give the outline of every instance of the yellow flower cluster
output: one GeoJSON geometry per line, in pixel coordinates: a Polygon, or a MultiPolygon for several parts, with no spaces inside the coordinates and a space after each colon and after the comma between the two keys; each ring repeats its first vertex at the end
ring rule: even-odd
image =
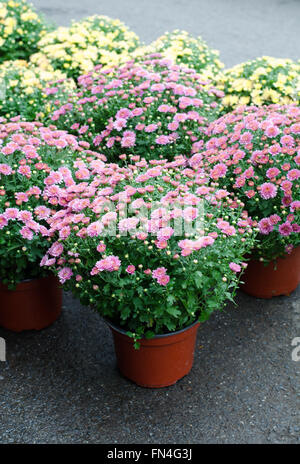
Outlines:
{"type": "Polygon", "coordinates": [[[217,87],[224,91],[225,95],[223,102],[223,110],[230,111],[240,105],[254,105],[258,106],[276,103],[281,104],[288,104],[294,101],[300,101],[300,61],[294,62],[290,59],[281,59],[265,56],[253,60],[239,64],[228,70],[221,76],[217,87]]]}
{"type": "Polygon", "coordinates": [[[71,77],[77,77],[90,71],[98,64],[102,64],[104,68],[109,68],[113,66],[117,66],[131,59],[131,52],[136,49],[139,44],[139,40],[135,33],[131,32],[122,22],[117,19],[111,19],[105,16],[94,16],[79,22],[73,22],[70,28],[60,27],[56,30],[44,36],[39,43],[40,53],[33,57],[33,61],[38,61],[41,55],[45,55],[55,68],[63,70],[71,77]]]}
{"type": "Polygon", "coordinates": [[[21,58],[27,59],[31,54],[37,51],[37,43],[49,28],[44,21],[35,11],[31,5],[24,0],[13,1],[13,0],[0,2],[0,62],[7,60],[21,58]]]}
{"type": "Polygon", "coordinates": [[[193,37],[186,31],[175,30],[170,33],[168,32],[163,35],[153,42],[150,46],[151,51],[159,53],[178,64],[185,65],[196,70],[205,79],[209,79],[215,81],[216,77],[220,72],[224,65],[219,59],[219,52],[208,47],[205,41],[200,36],[196,38],[193,37]]]}
{"type": "Polygon", "coordinates": [[[44,60],[40,62],[38,66],[24,60],[5,61],[0,66],[0,80],[1,84],[0,115],[9,118],[19,116],[29,121],[35,120],[39,114],[41,118],[52,109],[45,90],[50,83],[58,81],[62,81],[60,87],[69,91],[76,86],[72,79],[67,80],[67,75],[58,70],[54,70],[50,63],[44,60]]]}

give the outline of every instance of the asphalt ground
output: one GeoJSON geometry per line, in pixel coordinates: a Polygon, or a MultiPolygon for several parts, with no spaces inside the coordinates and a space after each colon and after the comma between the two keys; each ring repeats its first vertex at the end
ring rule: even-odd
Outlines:
{"type": "Polygon", "coordinates": [[[0,336],[6,340],[7,362],[0,365],[0,443],[112,443],[139,444],[143,443],[168,444],[218,443],[299,443],[300,428],[299,417],[299,383],[300,363],[292,360],[292,339],[300,334],[300,288],[289,297],[278,297],[271,300],[261,300],[239,293],[236,307],[229,305],[223,313],[216,313],[199,328],[196,346],[194,365],[190,374],[173,386],[160,389],[151,389],[139,387],[122,377],[117,370],[111,333],[100,317],[65,294],[62,317],[49,328],[42,331],[17,334],[0,329],[0,336]]]}
{"type": "MultiPolygon", "coordinates": [[[[139,387],[122,377],[117,370],[111,334],[104,322],[88,308],[83,307],[68,294],[64,295],[63,313],[58,321],[44,331],[15,334],[0,328],[0,336],[6,340],[7,362],[0,362],[0,443],[153,443],[157,444],[216,443],[300,443],[299,386],[300,363],[292,359],[292,340],[300,335],[300,287],[291,296],[262,300],[239,293],[236,307],[229,305],[224,312],[215,314],[199,328],[194,365],[190,374],[171,387],[160,389],[147,389],[139,387]]],[[[299,21],[300,17],[300,2],[296,0],[253,0],[249,2],[238,0],[171,0],[86,1],[82,3],[72,0],[34,0],[33,3],[58,24],[67,25],[71,18],[77,19],[94,14],[103,14],[123,20],[148,43],[167,30],[184,29],[195,35],[201,34],[211,46],[220,50],[220,59],[228,66],[262,55],[300,59],[299,21]]]]}
{"type": "Polygon", "coordinates": [[[300,0],[294,0],[217,0],[85,0],[81,2],[77,0],[32,0],[32,3],[57,24],[68,26],[72,19],[78,20],[96,14],[102,14],[119,19],[124,22],[139,35],[142,41],[149,43],[157,38],[165,32],[180,29],[186,30],[195,36],[201,35],[211,47],[220,50],[220,59],[229,67],[244,61],[265,55],[281,58],[300,59],[300,35],[299,31],[300,11],[300,0]]]}

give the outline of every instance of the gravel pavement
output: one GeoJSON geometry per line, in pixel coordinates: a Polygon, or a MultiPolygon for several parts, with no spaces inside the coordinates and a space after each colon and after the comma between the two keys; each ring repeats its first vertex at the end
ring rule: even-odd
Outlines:
{"type": "MultiPolygon", "coordinates": [[[[82,306],[65,293],[63,313],[60,319],[49,328],[42,331],[16,334],[0,329],[0,336],[7,341],[7,363],[0,362],[0,443],[167,443],[300,443],[299,386],[300,363],[292,360],[292,339],[300,335],[300,288],[289,297],[278,297],[271,300],[261,300],[239,293],[236,307],[229,305],[224,312],[215,314],[199,328],[194,366],[190,374],[172,387],[157,390],[141,388],[120,376],[116,368],[111,333],[96,313],[82,306]]],[[[34,4],[59,24],[67,24],[71,18],[77,19],[95,13],[118,17],[125,22],[148,43],[166,30],[183,28],[194,34],[201,34],[210,45],[221,50],[221,58],[227,66],[261,55],[269,55],[298,59],[300,55],[299,30],[300,2],[296,0],[254,0],[247,2],[236,0],[159,0],[112,0],[106,1],[86,0],[82,4],[74,0],[33,0],[34,4]]]]}

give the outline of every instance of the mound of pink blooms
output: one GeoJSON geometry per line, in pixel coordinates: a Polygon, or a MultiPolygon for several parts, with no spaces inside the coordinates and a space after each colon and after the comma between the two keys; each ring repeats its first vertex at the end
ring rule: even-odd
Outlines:
{"type": "Polygon", "coordinates": [[[149,159],[173,159],[177,155],[185,154],[189,156],[191,152],[197,152],[202,145],[203,133],[209,122],[216,118],[218,111],[218,105],[223,93],[201,79],[200,75],[194,70],[173,64],[170,60],[162,59],[160,55],[152,55],[140,64],[130,62],[119,68],[103,71],[99,65],[94,71],[78,79],[79,91],[75,96],[71,95],[68,102],[62,105],[57,101],[58,108],[52,113],[52,121],[57,127],[70,130],[80,138],[90,143],[93,148],[99,147],[110,161],[124,160],[130,155],[136,155],[149,159]]]}
{"type": "Polygon", "coordinates": [[[106,163],[99,159],[88,162],[80,161],[76,162],[67,186],[48,193],[50,202],[67,205],[48,220],[53,243],[40,264],[56,272],[61,282],[86,304],[94,306],[102,315],[136,333],[144,333],[150,329],[158,333],[165,330],[175,330],[198,318],[205,319],[216,309],[221,309],[225,301],[237,287],[240,273],[246,265],[243,261],[244,254],[252,248],[254,241],[251,220],[243,209],[243,204],[224,189],[216,189],[204,185],[203,173],[187,166],[186,158],[178,157],[173,162],[155,160],[149,161],[142,159],[126,167],[106,163]],[[78,172],[91,172],[88,180],[78,178],[78,172]]]}
{"type": "Polygon", "coordinates": [[[56,211],[58,204],[52,200],[51,195],[60,190],[65,175],[68,164],[72,165],[76,159],[92,159],[92,152],[84,150],[83,144],[77,141],[74,136],[53,127],[47,128],[38,123],[21,122],[16,118],[8,122],[1,118],[0,123],[0,267],[0,280],[12,286],[22,280],[32,278],[40,274],[39,262],[48,246],[49,229],[48,221],[52,213],[56,211]]]}
{"type": "Polygon", "coordinates": [[[230,189],[243,201],[248,212],[257,221],[260,234],[260,243],[257,250],[260,257],[267,260],[278,257],[286,252],[290,253],[293,248],[300,245],[300,167],[300,108],[296,106],[285,106],[273,105],[265,107],[242,107],[230,114],[225,115],[211,124],[207,131],[208,139],[203,150],[191,158],[190,163],[191,167],[205,169],[207,176],[207,180],[216,186],[230,189]]]}

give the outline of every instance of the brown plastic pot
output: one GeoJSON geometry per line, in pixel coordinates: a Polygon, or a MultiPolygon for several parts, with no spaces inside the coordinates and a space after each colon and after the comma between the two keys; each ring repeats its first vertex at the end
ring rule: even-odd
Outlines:
{"type": "Polygon", "coordinates": [[[174,384],[180,379],[189,373],[193,364],[194,353],[197,331],[200,324],[198,322],[182,330],[165,335],[158,335],[151,339],[139,339],[140,349],[135,349],[133,339],[127,336],[126,332],[108,322],[113,335],[118,368],[123,375],[137,384],[144,387],[153,388],[159,388],[168,386],[174,384]]]}
{"type": "Polygon", "coordinates": [[[6,329],[18,332],[26,330],[40,330],[52,324],[58,318],[61,313],[62,299],[62,291],[56,277],[52,275],[45,277],[21,282],[17,286],[15,290],[9,290],[5,285],[0,282],[0,326],[6,329]]]}
{"type": "Polygon", "coordinates": [[[288,296],[296,289],[300,282],[300,246],[292,250],[291,254],[287,254],[284,258],[279,258],[271,262],[266,266],[261,262],[257,260],[250,260],[246,269],[242,277],[244,284],[241,285],[241,290],[248,294],[259,298],[263,298],[267,299],[275,296],[284,295],[288,296]]]}

